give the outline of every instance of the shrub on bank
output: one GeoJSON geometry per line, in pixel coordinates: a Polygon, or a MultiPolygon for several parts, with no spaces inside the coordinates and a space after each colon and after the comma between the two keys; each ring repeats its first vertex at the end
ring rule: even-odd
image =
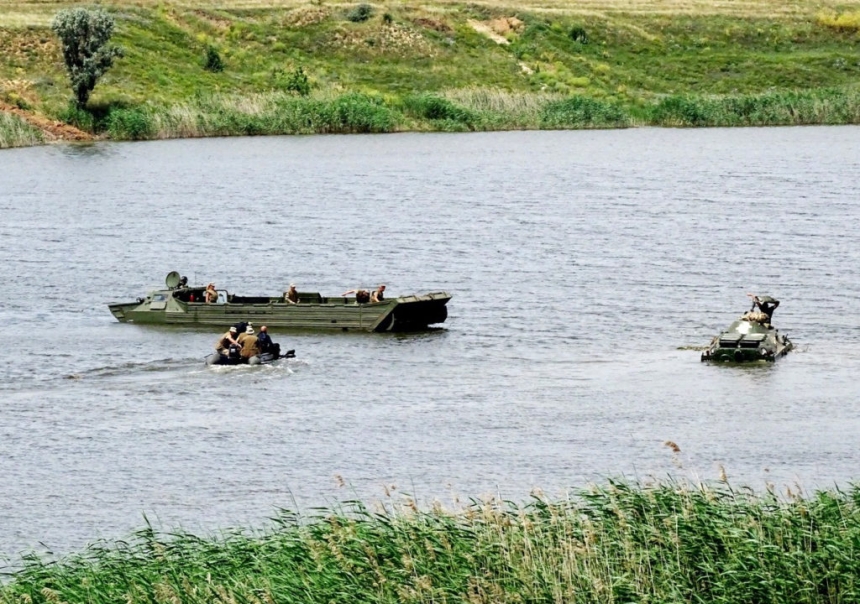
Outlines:
{"type": "Polygon", "coordinates": [[[64,109],[59,112],[58,117],[60,120],[77,128],[85,132],[92,134],[96,132],[96,121],[91,111],[82,107],[76,102],[72,100],[64,109]]]}
{"type": "Polygon", "coordinates": [[[207,71],[218,73],[224,71],[224,64],[218,49],[211,45],[207,45],[204,55],[203,62],[203,68],[207,71]]]}
{"type": "Polygon", "coordinates": [[[373,14],[373,8],[369,4],[363,3],[354,7],[354,8],[347,12],[346,17],[349,21],[357,23],[367,21],[373,14]]]}
{"type": "Polygon", "coordinates": [[[309,96],[311,89],[311,85],[308,77],[301,65],[283,78],[280,83],[283,90],[289,92],[297,94],[301,96],[309,96]]]}
{"type": "Polygon", "coordinates": [[[403,100],[402,105],[405,113],[413,117],[430,121],[440,130],[463,130],[474,129],[480,120],[478,114],[458,105],[447,99],[431,94],[410,95],[403,100]]]}
{"type": "Polygon", "coordinates": [[[344,133],[379,133],[393,131],[398,121],[393,111],[380,100],[365,95],[354,93],[350,93],[341,96],[329,103],[323,104],[320,114],[324,128],[321,132],[344,133]]]}
{"type": "Polygon", "coordinates": [[[108,114],[107,123],[107,129],[112,139],[117,140],[140,140],[150,138],[153,131],[153,125],[150,116],[143,109],[137,108],[129,108],[125,109],[114,109],[108,114]]]}
{"type": "Polygon", "coordinates": [[[549,102],[542,109],[540,119],[540,127],[545,129],[626,127],[630,125],[630,118],[621,107],[615,104],[582,96],[575,96],[562,100],[549,102]]]}
{"type": "Polygon", "coordinates": [[[557,502],[538,498],[523,506],[497,501],[476,502],[461,511],[419,510],[409,498],[381,513],[372,513],[359,504],[349,510],[321,511],[315,519],[282,512],[271,529],[257,533],[231,531],[217,537],[201,538],[185,533],[162,535],[147,527],[128,541],[99,545],[57,562],[30,556],[0,589],[0,603],[211,602],[215,601],[328,603],[333,602],[719,602],[723,604],[778,602],[810,604],[857,601],[860,596],[860,487],[819,492],[808,498],[789,495],[787,499],[732,490],[725,482],[713,488],[669,483],[647,486],[610,482],[557,502]]]}

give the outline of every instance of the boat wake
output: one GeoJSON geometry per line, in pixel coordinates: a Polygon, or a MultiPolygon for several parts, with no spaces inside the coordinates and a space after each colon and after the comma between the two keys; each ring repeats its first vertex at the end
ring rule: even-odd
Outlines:
{"type": "Polygon", "coordinates": [[[269,363],[258,365],[249,365],[245,364],[233,365],[205,365],[202,367],[198,367],[191,373],[198,374],[207,374],[242,375],[272,377],[276,377],[284,375],[291,375],[309,365],[307,361],[303,359],[289,358],[282,358],[269,363]]]}
{"type": "Polygon", "coordinates": [[[99,367],[65,375],[62,379],[75,380],[124,376],[142,373],[157,373],[174,371],[195,365],[198,361],[193,358],[167,358],[142,362],[126,362],[118,365],[99,367]]]}

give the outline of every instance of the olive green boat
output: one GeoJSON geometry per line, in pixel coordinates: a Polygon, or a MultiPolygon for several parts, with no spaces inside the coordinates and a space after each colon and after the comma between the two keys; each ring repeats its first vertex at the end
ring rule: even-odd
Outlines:
{"type": "Polygon", "coordinates": [[[283,297],[255,296],[239,296],[217,289],[217,301],[208,304],[204,300],[206,287],[187,287],[177,272],[171,272],[166,278],[166,288],[152,291],[135,301],[109,304],[110,311],[119,321],[140,324],[207,325],[225,327],[241,322],[250,322],[275,328],[378,332],[422,330],[445,321],[447,317],[447,303],[451,298],[451,294],[440,292],[396,297],[378,302],[359,303],[354,296],[323,297],[318,293],[298,292],[299,299],[297,304],[287,303],[283,297]]]}

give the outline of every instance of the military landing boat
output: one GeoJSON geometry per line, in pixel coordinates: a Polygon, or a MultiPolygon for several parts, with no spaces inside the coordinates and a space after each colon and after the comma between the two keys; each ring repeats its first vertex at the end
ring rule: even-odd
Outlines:
{"type": "Polygon", "coordinates": [[[442,292],[402,296],[375,302],[365,302],[361,296],[322,297],[319,293],[297,292],[297,303],[290,303],[282,297],[233,295],[224,290],[211,288],[208,296],[206,287],[189,287],[177,272],[170,272],[166,279],[166,288],[152,291],[133,302],[109,304],[110,311],[119,321],[144,324],[195,325],[228,326],[243,321],[267,325],[273,328],[322,329],[346,331],[353,330],[373,332],[422,330],[431,325],[444,322],[447,317],[447,303],[451,298],[450,294],[442,292]]]}
{"type": "Polygon", "coordinates": [[[724,332],[715,337],[701,356],[701,361],[745,363],[759,361],[773,361],[789,352],[794,347],[787,335],[780,334],[771,324],[772,315],[779,302],[767,296],[758,297],[750,295],[753,299],[753,308],[731,324],[724,332]],[[760,311],[754,310],[758,306],[760,311]]]}

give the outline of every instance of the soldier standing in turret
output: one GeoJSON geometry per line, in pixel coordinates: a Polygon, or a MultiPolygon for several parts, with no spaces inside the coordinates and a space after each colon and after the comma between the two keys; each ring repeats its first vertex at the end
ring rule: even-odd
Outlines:
{"type": "Polygon", "coordinates": [[[757,306],[761,312],[767,315],[767,322],[771,323],[773,313],[780,303],[779,301],[769,296],[758,296],[751,293],[746,294],[752,299],[753,305],[751,310],[754,310],[757,306]]]}

